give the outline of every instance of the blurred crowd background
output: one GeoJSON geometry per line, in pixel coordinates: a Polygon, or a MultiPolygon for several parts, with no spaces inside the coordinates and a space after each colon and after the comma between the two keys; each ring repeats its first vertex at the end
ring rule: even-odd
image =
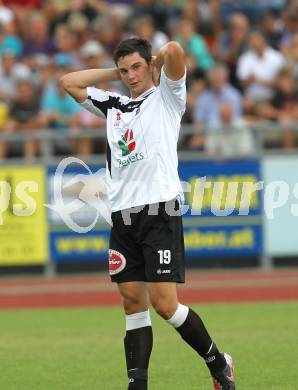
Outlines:
{"type": "MultiPolygon", "coordinates": [[[[221,0],[63,0],[50,1],[34,0],[2,0],[0,7],[0,133],[35,131],[48,128],[60,133],[64,131],[78,132],[85,128],[104,132],[105,121],[87,112],[59,87],[58,80],[63,73],[88,68],[113,67],[112,53],[119,41],[128,37],[138,36],[149,40],[152,44],[154,55],[169,40],[177,40],[185,50],[187,66],[187,107],[182,124],[195,127],[195,132],[181,137],[179,148],[183,150],[204,151],[211,155],[223,154],[230,157],[234,153],[249,155],[255,153],[256,142],[254,129],[263,126],[278,129],[278,137],[270,137],[264,141],[264,148],[276,147],[290,152],[297,146],[298,100],[298,1],[282,0],[221,0]]],[[[104,152],[105,142],[97,142],[87,137],[79,140],[61,140],[55,144],[55,154],[69,153],[87,156],[93,153],[104,152]]],[[[35,139],[27,139],[20,149],[8,141],[0,141],[0,160],[22,154],[27,160],[33,160],[40,154],[40,142],[35,139]]],[[[103,83],[97,87],[125,94],[128,92],[121,83],[103,83]]]]}

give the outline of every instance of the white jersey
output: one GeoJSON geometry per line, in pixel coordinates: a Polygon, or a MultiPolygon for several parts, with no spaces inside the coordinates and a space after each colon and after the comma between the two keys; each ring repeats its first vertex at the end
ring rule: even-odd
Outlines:
{"type": "Polygon", "coordinates": [[[87,87],[88,98],[82,103],[83,107],[99,116],[107,117],[107,137],[108,141],[107,160],[107,179],[109,190],[109,201],[113,212],[133,207],[171,200],[180,195],[183,199],[183,193],[177,171],[178,165],[177,144],[182,116],[185,110],[186,98],[185,74],[180,80],[174,81],[167,78],[162,68],[160,84],[157,88],[153,87],[134,99],[114,93],[98,89],[94,87],[87,87]]]}

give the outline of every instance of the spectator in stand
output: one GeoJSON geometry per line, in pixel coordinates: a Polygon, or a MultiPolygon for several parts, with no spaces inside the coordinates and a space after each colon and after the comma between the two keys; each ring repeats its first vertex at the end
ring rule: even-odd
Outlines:
{"type": "Polygon", "coordinates": [[[169,39],[167,35],[161,31],[157,30],[153,18],[149,15],[144,15],[139,17],[133,21],[133,28],[132,28],[134,35],[140,38],[147,40],[151,43],[152,47],[152,52],[155,56],[159,51],[161,47],[167,43],[169,39]]]}
{"type": "Polygon", "coordinates": [[[5,25],[0,24],[0,54],[1,56],[2,52],[6,50],[6,49],[14,51],[18,59],[20,57],[23,51],[23,43],[22,41],[17,35],[9,33],[6,30],[5,25]]]}
{"type": "Polygon", "coordinates": [[[226,158],[238,156],[247,156],[252,155],[255,151],[255,141],[251,130],[243,118],[235,117],[233,105],[228,102],[223,102],[219,107],[219,121],[218,125],[219,131],[213,131],[206,134],[206,152],[213,157],[221,156],[226,158]]]}
{"type": "Polygon", "coordinates": [[[75,35],[76,49],[77,49],[88,40],[91,38],[91,28],[90,28],[88,19],[84,14],[80,13],[73,13],[69,18],[67,23],[67,27],[69,30],[71,34],[75,35]]]}
{"type": "Polygon", "coordinates": [[[182,8],[182,3],[180,4],[175,0],[161,0],[160,3],[159,7],[161,24],[160,23],[160,28],[163,27],[164,31],[168,33],[173,29],[173,27],[178,21],[181,14],[182,8]]]}
{"type": "Polygon", "coordinates": [[[44,15],[41,11],[35,11],[28,14],[28,18],[26,26],[24,47],[23,56],[26,57],[31,57],[37,54],[52,55],[57,52],[57,48],[53,40],[49,34],[49,29],[48,22],[44,15]]]}
{"type": "Polygon", "coordinates": [[[114,20],[112,16],[108,14],[106,14],[96,18],[92,24],[92,29],[95,37],[98,37],[100,40],[100,42],[108,53],[112,53],[118,44],[122,37],[124,33],[123,29],[119,29],[119,24],[114,23],[114,20]]]}
{"type": "Polygon", "coordinates": [[[80,55],[85,68],[90,69],[95,68],[104,67],[103,61],[104,63],[106,59],[106,53],[104,48],[101,44],[101,43],[95,40],[89,40],[81,47],[80,51],[80,55]]]}
{"type": "Polygon", "coordinates": [[[298,33],[298,7],[297,3],[293,3],[295,4],[290,4],[283,14],[284,26],[285,27],[282,38],[281,43],[281,48],[285,48],[290,45],[295,34],[298,33]]]}
{"type": "Polygon", "coordinates": [[[270,9],[260,14],[259,22],[260,28],[266,38],[268,45],[276,50],[279,50],[283,33],[283,25],[282,21],[276,12],[270,9]]]}
{"type": "MultiPolygon", "coordinates": [[[[194,120],[193,115],[194,110],[194,106],[197,100],[201,94],[205,92],[206,86],[206,81],[204,76],[204,72],[198,69],[194,69],[190,75],[188,70],[189,77],[187,77],[187,90],[186,109],[181,122],[184,125],[193,125],[194,120]]],[[[189,134],[185,135],[182,132],[178,145],[179,148],[187,149],[191,139],[192,135],[189,134]]],[[[199,145],[200,143],[203,149],[203,135],[201,143],[197,141],[198,145],[199,145]]],[[[196,149],[200,148],[199,146],[196,149]]],[[[188,67],[187,62],[186,65],[188,67]]]]}
{"type": "Polygon", "coordinates": [[[151,15],[156,23],[158,28],[162,27],[161,22],[162,24],[162,16],[160,10],[155,4],[155,0],[135,0],[134,3],[133,8],[133,12],[131,16],[131,21],[132,21],[141,16],[146,15],[151,15]]]}
{"type": "Polygon", "coordinates": [[[216,56],[220,62],[226,63],[229,68],[230,76],[230,80],[233,85],[238,86],[238,81],[236,75],[236,68],[239,57],[242,54],[247,50],[248,44],[249,26],[249,22],[247,18],[244,14],[236,13],[230,16],[228,24],[228,30],[223,32],[219,37],[216,52],[215,50],[216,56]]]}
{"type": "Polygon", "coordinates": [[[15,35],[17,32],[17,19],[14,11],[5,4],[4,6],[3,1],[0,1],[0,25],[2,25],[6,33],[9,34],[15,35]]]}
{"type": "Polygon", "coordinates": [[[291,70],[284,67],[277,76],[275,83],[275,92],[273,97],[270,102],[266,102],[259,107],[259,115],[264,119],[272,120],[280,124],[283,129],[282,138],[284,148],[290,150],[296,145],[296,138],[293,129],[293,124],[298,121],[298,91],[297,84],[291,70]]]}
{"type": "Polygon", "coordinates": [[[185,19],[181,19],[178,23],[177,28],[177,33],[174,38],[183,48],[186,54],[190,54],[195,58],[197,67],[202,70],[206,71],[212,67],[214,63],[212,56],[210,54],[203,37],[196,32],[194,23],[190,20],[185,19]]]}
{"type": "MultiPolygon", "coordinates": [[[[42,96],[41,107],[41,111],[43,127],[51,127],[54,131],[65,132],[66,129],[74,132],[78,130],[80,123],[79,114],[82,109],[80,105],[69,95],[65,91],[60,85],[58,81],[62,75],[73,70],[71,59],[67,54],[57,53],[54,58],[55,66],[55,72],[53,73],[53,77],[46,85],[42,96]]],[[[55,145],[55,151],[59,154],[80,153],[80,142],[70,141],[66,138],[58,141],[55,145]]]]}
{"type": "Polygon", "coordinates": [[[193,149],[201,148],[204,137],[201,133],[208,131],[213,131],[213,129],[217,129],[221,121],[220,116],[220,106],[224,103],[230,103],[233,109],[233,119],[238,118],[242,116],[242,97],[239,91],[228,82],[228,68],[223,64],[219,64],[207,72],[207,77],[208,75],[209,88],[199,95],[194,104],[194,112],[193,110],[194,123],[198,126],[199,132],[192,137],[190,141],[190,147],[193,149]]]}
{"type": "Polygon", "coordinates": [[[0,66],[0,98],[8,103],[9,103],[12,98],[15,94],[16,86],[16,81],[18,78],[29,77],[31,73],[29,67],[22,63],[18,62],[17,57],[17,52],[11,48],[6,48],[2,50],[0,66]]]}
{"type": "Polygon", "coordinates": [[[196,123],[213,126],[219,124],[219,107],[222,102],[231,102],[233,109],[234,117],[241,117],[242,113],[242,97],[239,91],[230,84],[228,80],[228,68],[223,64],[218,64],[208,71],[207,77],[209,84],[209,88],[202,93],[195,102],[194,113],[194,118],[196,123]]]}
{"type": "Polygon", "coordinates": [[[296,84],[298,80],[298,32],[293,35],[293,36],[290,43],[286,46],[281,48],[284,56],[285,56],[286,62],[286,67],[290,68],[294,76],[296,84]]]}
{"type": "Polygon", "coordinates": [[[87,19],[89,24],[96,18],[98,14],[103,12],[107,12],[108,8],[108,4],[104,1],[96,1],[74,0],[69,0],[65,2],[64,6],[60,12],[53,17],[50,28],[52,32],[56,29],[57,25],[62,24],[68,24],[68,23],[74,15],[81,15],[87,19]]]}
{"type": "MultiPolygon", "coordinates": [[[[42,124],[39,112],[39,93],[31,77],[27,78],[21,78],[17,81],[17,85],[15,95],[11,102],[8,119],[4,126],[3,131],[7,133],[10,133],[18,131],[38,131],[41,127],[42,124]]],[[[24,141],[24,156],[26,160],[30,161],[34,160],[39,152],[40,146],[39,141],[31,139],[24,141]]],[[[5,159],[9,146],[10,146],[8,142],[0,142],[0,159],[5,159]]],[[[15,144],[11,146],[15,146],[15,144]]]]}
{"type": "Polygon", "coordinates": [[[83,66],[79,56],[77,44],[77,39],[76,35],[71,32],[67,25],[63,24],[56,25],[56,28],[54,34],[54,41],[59,53],[68,55],[67,56],[71,61],[70,65],[75,69],[79,69],[83,66]]]}
{"type": "Polygon", "coordinates": [[[285,58],[281,53],[268,46],[266,39],[260,31],[253,31],[250,35],[250,50],[249,50],[240,56],[237,66],[237,76],[243,88],[245,96],[255,103],[265,101],[273,96],[274,91],[273,89],[275,77],[284,65],[285,63],[285,58]]]}

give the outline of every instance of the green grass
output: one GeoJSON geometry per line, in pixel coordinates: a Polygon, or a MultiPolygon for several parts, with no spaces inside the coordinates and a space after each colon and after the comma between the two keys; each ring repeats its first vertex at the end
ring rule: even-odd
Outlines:
{"type": "MultiPolygon", "coordinates": [[[[14,311],[0,311],[0,390],[126,390],[126,377],[122,346],[124,320],[121,308],[87,308],[85,309],[69,309],[14,311]]],[[[297,341],[298,323],[298,302],[272,303],[192,306],[202,314],[211,333],[220,347],[232,353],[236,364],[237,390],[297,390],[298,345],[297,341]]],[[[212,389],[208,371],[195,353],[181,341],[180,336],[167,324],[155,315],[152,315],[155,332],[155,339],[150,368],[150,390],[208,390],[212,389]]]]}

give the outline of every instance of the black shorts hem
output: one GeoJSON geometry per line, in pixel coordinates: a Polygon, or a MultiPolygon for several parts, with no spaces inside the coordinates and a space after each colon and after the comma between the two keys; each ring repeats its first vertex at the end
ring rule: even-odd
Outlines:
{"type": "Polygon", "coordinates": [[[162,282],[169,283],[176,283],[183,284],[185,283],[185,279],[181,280],[182,279],[177,280],[173,279],[168,279],[160,280],[162,279],[154,280],[146,280],[138,278],[116,278],[110,277],[112,283],[117,283],[136,282],[155,283],[164,283],[162,282]]]}

